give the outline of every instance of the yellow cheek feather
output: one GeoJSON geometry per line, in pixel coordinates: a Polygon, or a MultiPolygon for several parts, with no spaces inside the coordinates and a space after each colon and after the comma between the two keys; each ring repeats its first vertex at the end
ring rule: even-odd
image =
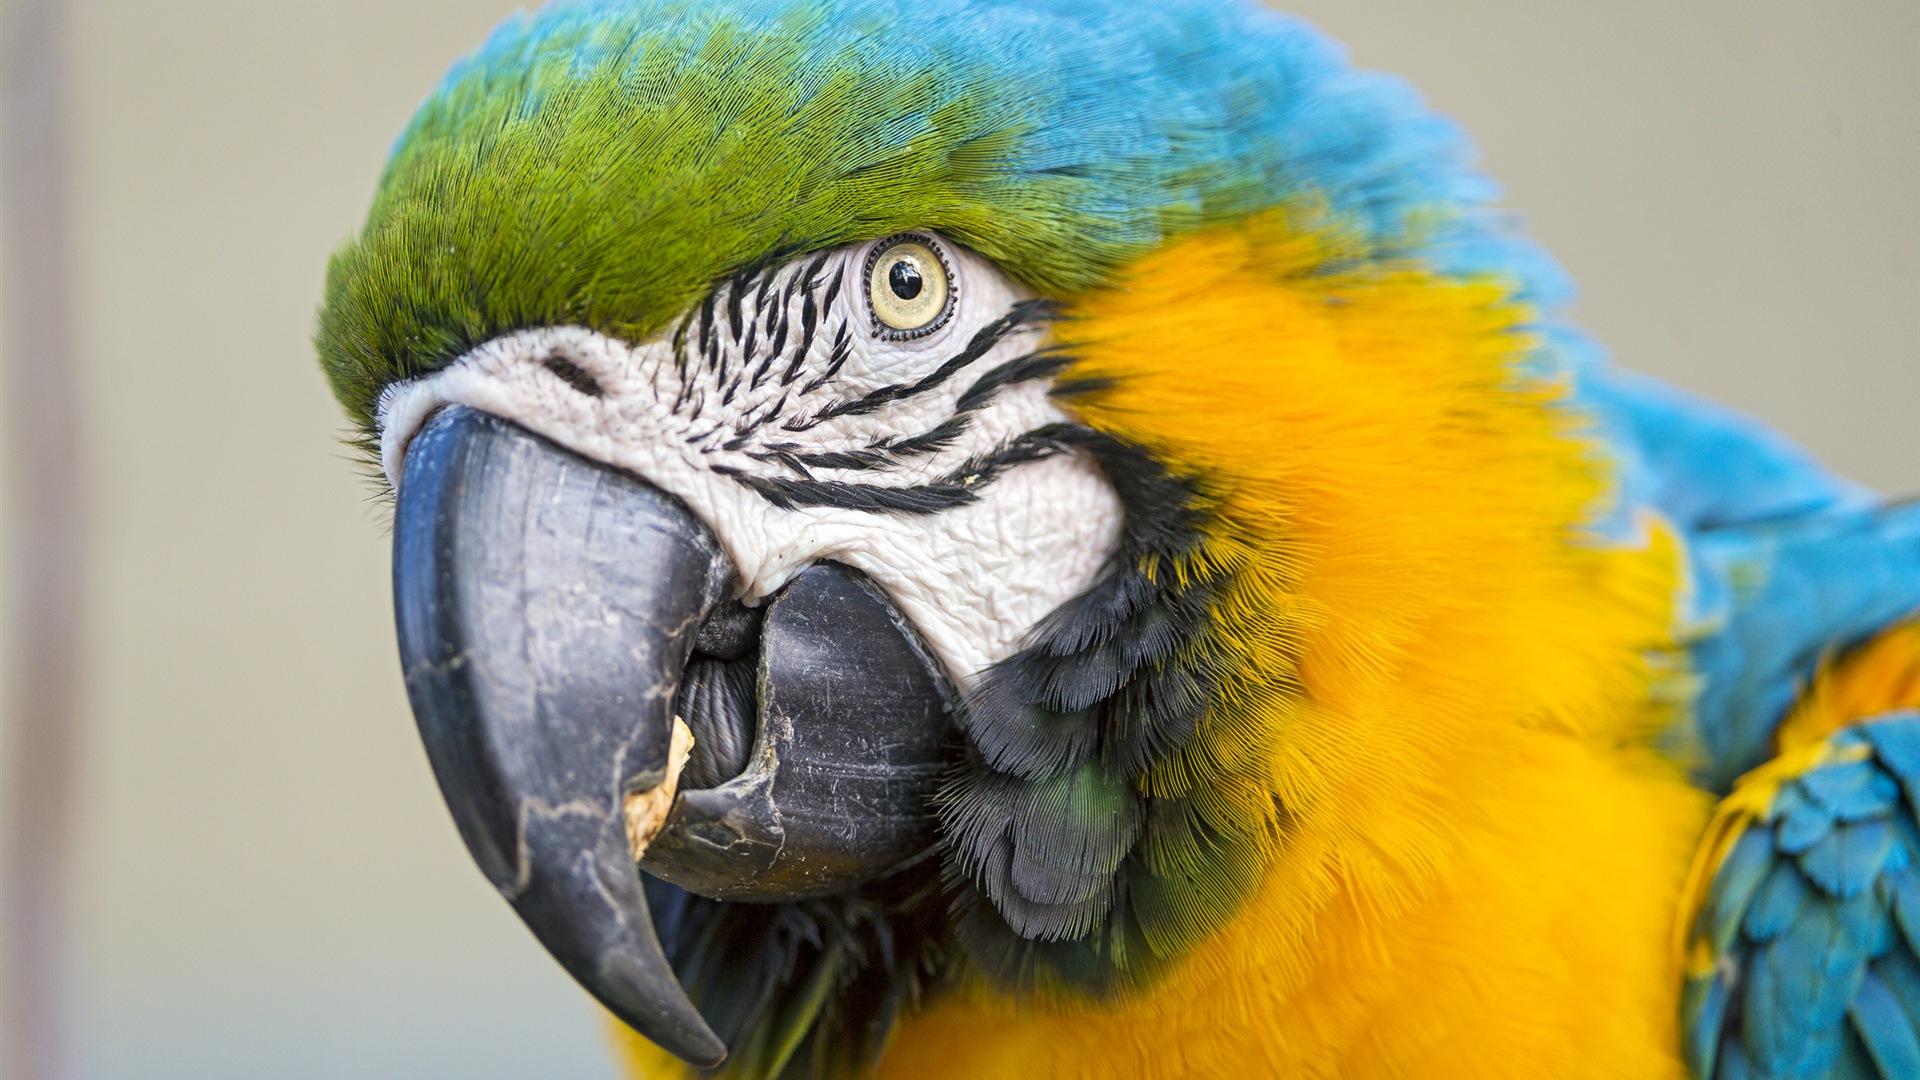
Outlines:
{"type": "MultiPolygon", "coordinates": [[[[1267,820],[1272,854],[1253,896],[1226,925],[1148,992],[1110,1007],[1008,1002],[978,988],[903,1026],[880,1072],[889,1077],[1457,1076],[1678,1077],[1675,992],[1667,928],[1707,801],[1647,745],[1657,726],[1678,553],[1658,528],[1641,551],[1597,550],[1580,537],[1604,492],[1604,475],[1551,388],[1522,377],[1525,317],[1495,284],[1460,284],[1413,269],[1327,277],[1328,243],[1275,214],[1236,230],[1193,239],[1146,261],[1122,287],[1084,299],[1062,335],[1082,363],[1069,375],[1103,387],[1073,399],[1084,422],[1147,447],[1175,469],[1199,476],[1217,505],[1206,557],[1236,571],[1223,611],[1238,663],[1261,672],[1209,719],[1205,734],[1248,820],[1267,820]]],[[[1176,791],[1190,781],[1176,768],[1151,783],[1176,791]]]]}

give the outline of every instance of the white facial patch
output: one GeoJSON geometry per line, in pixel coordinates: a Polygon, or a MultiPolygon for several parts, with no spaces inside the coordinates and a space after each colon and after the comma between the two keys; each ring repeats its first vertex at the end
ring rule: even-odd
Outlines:
{"type": "Polygon", "coordinates": [[[873,244],[838,249],[730,279],[666,333],[632,344],[579,327],[538,328],[493,338],[433,375],[390,387],[380,401],[382,467],[398,489],[408,442],[437,408],[457,403],[513,421],[587,458],[632,472],[682,500],[715,534],[734,562],[745,602],[757,604],[813,562],[836,561],[863,571],[889,594],[963,686],[1015,650],[1038,620],[1091,585],[1117,546],[1123,512],[1111,485],[1087,454],[1056,436],[1069,419],[1049,399],[1053,370],[1040,307],[991,264],[927,234],[916,234],[944,258],[952,300],[945,321],[904,341],[877,320],[870,303],[873,244]]]}

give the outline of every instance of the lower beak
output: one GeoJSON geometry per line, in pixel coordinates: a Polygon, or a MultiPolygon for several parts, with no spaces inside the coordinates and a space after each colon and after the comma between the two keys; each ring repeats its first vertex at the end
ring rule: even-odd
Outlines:
{"type": "Polygon", "coordinates": [[[473,858],[554,957],[615,1015],[672,1053],[699,1067],[717,1066],[728,1052],[681,985],[653,925],[636,866],[636,846],[646,849],[646,870],[708,897],[778,900],[840,892],[902,867],[930,852],[935,837],[927,801],[953,753],[951,690],[928,652],[878,589],[845,567],[813,566],[759,613],[727,600],[734,571],[711,532],[678,501],[632,476],[580,458],[506,421],[460,406],[438,412],[412,441],[401,479],[393,540],[396,616],[409,696],[439,785],[473,858]]]}

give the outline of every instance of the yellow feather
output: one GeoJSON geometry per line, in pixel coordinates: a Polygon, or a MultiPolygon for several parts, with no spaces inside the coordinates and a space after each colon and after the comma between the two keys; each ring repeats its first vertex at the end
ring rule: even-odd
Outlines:
{"type": "Polygon", "coordinates": [[[1775,739],[1783,752],[1819,743],[1844,726],[1885,712],[1920,708],[1920,620],[1888,629],[1837,661],[1824,662],[1814,681],[1779,729],[1775,739]]]}

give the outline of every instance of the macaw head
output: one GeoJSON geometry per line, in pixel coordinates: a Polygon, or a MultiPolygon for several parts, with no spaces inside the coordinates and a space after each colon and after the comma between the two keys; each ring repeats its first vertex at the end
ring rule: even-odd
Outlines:
{"type": "MultiPolygon", "coordinates": [[[[1372,670],[1400,625],[1435,616],[1385,599],[1518,550],[1459,538],[1501,528],[1474,500],[1536,468],[1505,452],[1466,495],[1447,488],[1465,470],[1439,432],[1463,411],[1392,402],[1481,392],[1549,354],[1512,333],[1544,276],[1490,215],[1453,133],[1393,81],[1356,74],[1307,27],[1248,4],[1074,0],[575,0],[511,21],[452,71],[400,139],[363,232],[333,260],[317,340],[325,371],[395,495],[394,588],[406,684],[437,778],[472,855],[547,948],[617,1016],[687,1061],[777,1072],[797,1051],[858,1060],[877,1048],[894,1016],[965,971],[1002,986],[1100,995],[1138,986],[1233,914],[1295,821],[1340,814],[1335,788],[1375,799],[1362,733],[1297,783],[1272,710],[1301,706],[1313,677],[1372,670]],[[1347,639],[1296,585],[1331,545],[1386,577],[1345,594],[1393,613],[1347,639]],[[1335,370],[1346,352],[1430,348],[1451,357],[1418,378],[1335,370]],[[1343,541],[1283,489],[1369,502],[1343,541]],[[1279,367],[1379,406],[1345,412],[1274,386],[1279,367]],[[1384,336],[1341,322],[1386,304],[1414,331],[1384,336]],[[1425,432],[1426,450],[1369,459],[1383,432],[1425,432]],[[1420,522],[1418,509],[1458,498],[1455,525],[1420,522]],[[1371,472],[1263,463],[1327,460],[1371,472]]],[[[1577,518],[1591,489],[1549,502],[1577,518]]]]}

